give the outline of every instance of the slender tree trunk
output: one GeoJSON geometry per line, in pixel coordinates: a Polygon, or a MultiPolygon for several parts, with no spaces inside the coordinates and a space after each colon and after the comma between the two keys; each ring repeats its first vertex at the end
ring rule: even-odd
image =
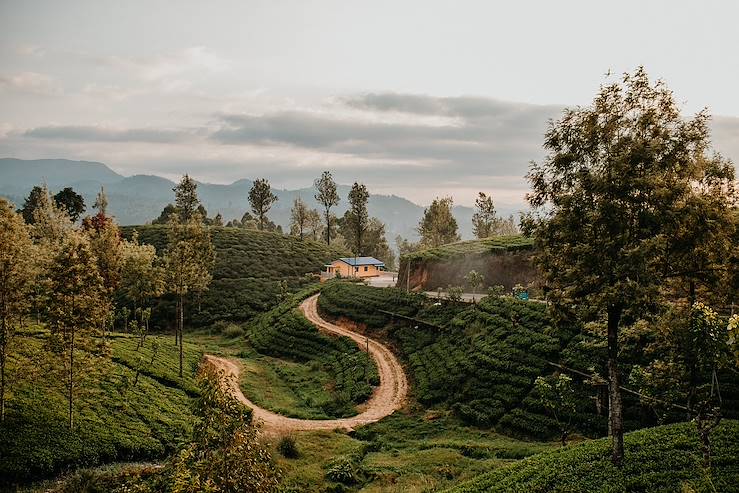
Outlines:
{"type": "Polygon", "coordinates": [[[183,314],[184,309],[183,302],[183,297],[181,293],[179,296],[179,304],[180,308],[179,313],[179,318],[178,322],[179,328],[179,376],[183,378],[183,314]]]}
{"type": "Polygon", "coordinates": [[[608,320],[607,324],[608,332],[608,364],[609,386],[609,430],[612,437],[612,461],[614,465],[621,466],[623,461],[624,454],[623,433],[623,412],[622,399],[620,387],[620,373],[618,367],[618,332],[622,308],[617,306],[608,308],[608,320]]]}
{"type": "Polygon", "coordinates": [[[179,296],[176,303],[176,322],[174,327],[175,329],[175,344],[178,345],[179,343],[179,325],[180,307],[180,303],[179,296]]]}
{"type": "Polygon", "coordinates": [[[330,209],[326,208],[325,216],[326,222],[326,239],[327,245],[330,245],[330,209]]]}
{"type": "Polygon", "coordinates": [[[72,327],[71,332],[70,359],[68,388],[69,420],[69,430],[73,429],[73,404],[74,362],[74,351],[75,347],[74,342],[75,331],[72,327]]]}
{"type": "Polygon", "coordinates": [[[2,329],[3,333],[3,343],[1,348],[0,346],[0,422],[5,422],[5,373],[6,355],[7,335],[5,331],[5,322],[3,319],[3,325],[2,329]]]}

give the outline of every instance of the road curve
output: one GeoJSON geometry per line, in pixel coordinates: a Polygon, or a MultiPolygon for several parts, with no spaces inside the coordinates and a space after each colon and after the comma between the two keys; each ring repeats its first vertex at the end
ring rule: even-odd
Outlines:
{"type": "MultiPolygon", "coordinates": [[[[253,409],[255,419],[262,422],[265,434],[279,434],[297,431],[344,429],[351,430],[358,426],[378,421],[403,406],[406,399],[408,389],[407,380],[403,369],[395,355],[386,347],[373,339],[369,339],[369,352],[377,366],[381,384],[375,389],[371,397],[363,406],[364,411],[354,417],[328,420],[309,420],[286,417],[262,408],[256,405],[244,396],[239,386],[240,365],[236,361],[211,355],[205,355],[206,361],[225,373],[224,384],[228,385],[235,398],[253,409]]],[[[318,294],[303,300],[300,308],[307,319],[324,333],[352,338],[362,350],[367,347],[367,339],[362,335],[326,321],[319,316],[317,309],[318,294]]]]}

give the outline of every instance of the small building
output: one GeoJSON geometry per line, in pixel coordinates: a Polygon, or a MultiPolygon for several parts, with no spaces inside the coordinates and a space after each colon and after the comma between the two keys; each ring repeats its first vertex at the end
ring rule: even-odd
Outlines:
{"type": "Polygon", "coordinates": [[[382,261],[378,260],[373,257],[347,257],[340,258],[324,266],[324,270],[321,274],[321,280],[327,280],[338,276],[346,278],[361,278],[379,276],[381,272],[385,271],[385,265],[382,261]]]}

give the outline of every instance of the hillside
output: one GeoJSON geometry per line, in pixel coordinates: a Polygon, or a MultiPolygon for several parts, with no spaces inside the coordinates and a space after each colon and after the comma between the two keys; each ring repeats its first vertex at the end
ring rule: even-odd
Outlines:
{"type": "MultiPolygon", "coordinates": [[[[0,195],[7,197],[20,206],[32,187],[46,182],[53,193],[66,186],[70,186],[83,196],[87,205],[93,204],[101,185],[105,186],[109,201],[109,212],[123,225],[145,224],[158,217],[164,207],[173,200],[172,189],[176,183],[163,177],[149,175],[137,175],[126,177],[118,174],[104,164],[56,159],[30,161],[8,158],[0,159],[0,195]]],[[[387,237],[391,245],[396,235],[417,239],[416,227],[423,213],[423,207],[404,198],[393,195],[371,194],[368,204],[369,215],[380,218],[386,225],[387,237]]],[[[220,212],[225,220],[240,219],[249,208],[248,193],[252,185],[252,179],[242,179],[229,184],[198,183],[198,192],[201,200],[211,216],[220,212]]],[[[293,190],[272,189],[278,199],[270,211],[269,218],[289,231],[290,210],[295,199],[299,196],[311,209],[320,207],[314,198],[315,190],[311,187],[293,190]]],[[[472,208],[455,205],[454,212],[463,238],[472,238],[471,220],[472,208]]],[[[337,190],[341,201],[334,211],[339,217],[347,210],[349,185],[338,185],[337,190]]],[[[516,211],[502,211],[506,214],[516,211]]]]}
{"type": "Polygon", "coordinates": [[[538,279],[530,257],[533,250],[533,240],[519,235],[493,237],[480,240],[463,241],[407,254],[401,256],[398,283],[404,287],[407,280],[412,290],[431,290],[452,286],[465,286],[464,276],[472,270],[476,270],[484,276],[484,286],[503,285],[509,290],[516,284],[527,286],[538,279]]]}
{"type": "Polygon", "coordinates": [[[625,462],[622,469],[615,468],[610,460],[611,447],[609,439],[602,439],[539,454],[511,465],[480,476],[449,490],[449,493],[515,492],[522,491],[529,493],[605,491],[616,493],[621,492],[739,492],[739,422],[726,420],[712,434],[714,451],[713,464],[709,477],[701,466],[701,451],[693,423],[681,423],[636,431],[625,435],[625,462]]]}
{"type": "MultiPolygon", "coordinates": [[[[532,439],[554,439],[558,432],[557,424],[540,403],[534,385],[535,377],[552,374],[556,369],[549,363],[563,364],[574,369],[604,373],[603,341],[594,335],[582,334],[577,328],[555,325],[548,315],[544,304],[520,301],[510,297],[487,297],[475,306],[447,304],[438,305],[422,296],[395,289],[380,289],[349,283],[336,283],[323,289],[319,302],[320,309],[326,316],[352,320],[393,344],[409,370],[413,395],[422,405],[449,409],[469,424],[493,428],[507,435],[532,439]],[[413,320],[390,316],[387,312],[399,314],[413,320]]],[[[605,395],[575,375],[576,411],[564,419],[571,419],[575,433],[593,437],[605,436],[607,428],[605,395]]],[[[644,410],[632,396],[624,395],[626,425],[631,430],[655,424],[654,416],[644,410]]],[[[739,418],[734,404],[739,396],[739,381],[730,375],[721,380],[726,417],[739,418]]],[[[628,375],[631,367],[642,355],[643,341],[633,340],[625,343],[622,350],[623,374],[628,375]]]]}
{"type": "MultiPolygon", "coordinates": [[[[211,324],[219,320],[246,321],[278,304],[280,292],[280,281],[286,281],[292,293],[314,280],[309,274],[317,274],[325,263],[346,254],[323,243],[300,239],[276,233],[220,227],[212,227],[211,231],[216,254],[216,262],[210,289],[192,304],[186,315],[191,323],[200,326],[211,324]]],[[[124,236],[130,237],[134,230],[139,232],[140,241],[154,245],[160,255],[166,247],[167,235],[166,226],[149,225],[123,228],[124,236]]],[[[153,322],[163,329],[167,327],[174,312],[174,303],[165,296],[160,302],[159,308],[153,311],[158,318],[153,322]]]]}
{"type": "Polygon", "coordinates": [[[154,459],[163,457],[175,449],[179,441],[189,433],[192,420],[192,397],[198,394],[193,373],[202,354],[201,348],[189,343],[185,343],[186,373],[184,380],[178,377],[178,351],[171,338],[150,336],[145,346],[136,352],[136,338],[120,334],[109,335],[112,359],[102,359],[94,369],[95,377],[81,387],[76,406],[76,425],[73,431],[67,428],[67,405],[63,383],[46,359],[51,356],[44,346],[47,333],[43,328],[35,327],[21,334],[16,344],[20,351],[11,356],[11,369],[19,365],[27,369],[13,387],[14,394],[8,405],[6,422],[0,425],[0,490],[3,483],[19,480],[38,479],[64,469],[110,462],[154,459]],[[151,359],[154,341],[159,345],[153,363],[146,368],[134,386],[138,358],[151,359]]]}

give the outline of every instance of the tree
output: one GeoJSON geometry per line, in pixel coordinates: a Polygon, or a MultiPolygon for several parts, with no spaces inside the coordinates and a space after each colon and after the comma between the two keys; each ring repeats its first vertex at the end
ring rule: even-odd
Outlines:
{"type": "Polygon", "coordinates": [[[364,249],[363,239],[367,229],[369,221],[367,205],[369,194],[365,185],[355,182],[352,187],[348,195],[349,207],[344,216],[344,221],[347,225],[345,237],[349,242],[352,247],[352,251],[357,255],[364,255],[364,249]]]}
{"type": "Polygon", "coordinates": [[[315,242],[321,237],[322,231],[322,221],[320,213],[315,209],[309,209],[306,214],[306,225],[307,233],[315,242]]]}
{"type": "Polygon", "coordinates": [[[171,216],[177,213],[177,209],[174,204],[168,203],[164,208],[160,214],[160,216],[152,221],[152,224],[167,224],[169,221],[171,216]]]}
{"type": "Polygon", "coordinates": [[[394,270],[395,266],[395,255],[387,241],[385,229],[385,224],[373,216],[369,221],[365,231],[363,244],[364,254],[381,260],[385,263],[385,267],[389,270],[394,270]]]}
{"type": "Polygon", "coordinates": [[[205,291],[208,287],[212,278],[211,271],[214,264],[215,256],[211,236],[196,216],[185,223],[180,222],[178,216],[173,216],[169,224],[167,250],[164,259],[167,290],[177,296],[177,320],[176,337],[180,346],[179,363],[179,376],[183,377],[183,336],[185,297],[188,293],[205,291]]]}
{"type": "Polygon", "coordinates": [[[331,239],[332,216],[330,211],[332,207],[338,205],[339,201],[336,184],[333,179],[330,171],[324,171],[319,179],[314,181],[314,186],[317,191],[315,198],[324,208],[324,215],[326,226],[325,232],[327,245],[330,245],[331,239]]]}
{"type": "Polygon", "coordinates": [[[464,278],[468,285],[472,288],[473,292],[473,304],[476,300],[475,298],[477,290],[483,285],[484,278],[481,274],[474,270],[471,270],[464,278]]]}
{"type": "Polygon", "coordinates": [[[108,295],[112,295],[120,281],[120,276],[123,248],[119,227],[113,219],[104,215],[102,209],[94,216],[85,218],[83,222],[83,230],[88,236],[91,248],[96,259],[99,274],[103,277],[103,285],[108,295]]]}
{"type": "Polygon", "coordinates": [[[634,366],[629,380],[639,388],[643,405],[670,416],[672,410],[686,411],[686,418],[694,421],[702,449],[705,469],[710,469],[712,450],[710,433],[722,420],[721,377],[722,372],[730,375],[739,369],[739,340],[736,336],[739,328],[739,315],[735,315],[727,321],[701,301],[689,306],[675,305],[660,319],[652,341],[645,349],[645,354],[651,361],[647,366],[634,366]]]}
{"type": "Polygon", "coordinates": [[[291,211],[291,218],[290,233],[294,236],[298,236],[302,241],[305,231],[308,227],[308,216],[309,210],[299,195],[294,201],[291,211]]]}
{"type": "Polygon", "coordinates": [[[560,120],[551,123],[544,140],[548,155],[542,163],[532,163],[528,178],[532,188],[528,200],[534,212],[524,219],[525,230],[534,238],[538,250],[534,260],[543,272],[553,309],[564,313],[575,304],[581,320],[605,320],[608,346],[609,419],[613,445],[612,462],[620,465],[623,459],[623,424],[618,357],[618,337],[621,326],[655,313],[659,305],[661,284],[664,279],[664,255],[673,239],[675,220],[684,203],[692,197],[695,187],[734,174],[721,157],[707,157],[708,142],[707,115],[701,112],[691,120],[683,120],[671,93],[662,82],[651,84],[645,71],[640,68],[632,75],[624,75],[623,84],[616,83],[602,88],[591,106],[566,110],[560,120]]]}
{"type": "Polygon", "coordinates": [[[395,239],[396,246],[401,257],[406,254],[413,253],[421,249],[421,244],[412,242],[404,238],[400,235],[397,235],[395,239]]]}
{"type": "Polygon", "coordinates": [[[424,214],[419,223],[418,230],[421,237],[421,244],[427,248],[431,248],[454,242],[460,240],[457,223],[452,213],[453,201],[451,197],[440,198],[436,198],[429,207],[424,210],[424,214]]]}
{"type": "Polygon", "coordinates": [[[98,192],[95,203],[93,204],[93,208],[97,209],[99,214],[103,216],[107,216],[107,211],[108,203],[107,194],[105,193],[104,186],[101,185],[100,191],[98,192]]]}
{"type": "MultiPolygon", "coordinates": [[[[179,183],[172,189],[175,193],[175,208],[179,218],[180,222],[185,223],[195,217],[198,208],[201,204],[197,192],[197,183],[186,173],[179,183]]],[[[204,216],[201,220],[205,219],[204,216]]]]}
{"type": "MultiPolygon", "coordinates": [[[[217,493],[239,493],[243,492],[264,493],[276,491],[280,477],[269,451],[260,441],[257,424],[253,423],[252,412],[237,400],[223,384],[225,376],[208,365],[199,376],[200,395],[195,411],[196,419],[193,426],[192,441],[171,459],[170,463],[163,471],[163,484],[157,486],[155,491],[175,491],[181,493],[193,493],[205,491],[217,493]]],[[[229,385],[235,384],[227,381],[229,385]]]]}
{"type": "Polygon", "coordinates": [[[71,187],[67,187],[55,194],[54,197],[54,201],[57,207],[65,211],[70,218],[72,222],[76,222],[85,210],[85,205],[83,197],[75,192],[71,187]]]}
{"type": "Polygon", "coordinates": [[[258,219],[259,230],[263,230],[264,228],[266,214],[270,209],[273,203],[278,200],[277,196],[273,193],[267,179],[256,179],[249,193],[249,200],[252,210],[258,219]]]}
{"type": "Polygon", "coordinates": [[[122,249],[120,293],[124,298],[133,304],[134,312],[138,309],[145,308],[151,299],[161,296],[164,292],[164,273],[159,264],[160,261],[156,254],[155,246],[145,244],[141,244],[138,239],[138,233],[134,232],[132,240],[123,242],[122,249]]]}
{"type": "Polygon", "coordinates": [[[45,186],[34,186],[26,199],[25,199],[23,207],[19,210],[25,222],[30,225],[34,223],[34,211],[40,206],[45,195],[48,196],[48,192],[45,186]]]}
{"type": "Polygon", "coordinates": [[[93,356],[100,349],[94,336],[97,329],[107,317],[110,306],[105,294],[102,278],[98,272],[96,260],[87,238],[80,233],[71,233],[64,241],[50,268],[49,275],[52,287],[49,302],[49,319],[51,331],[50,342],[53,350],[61,356],[65,376],[64,380],[67,393],[68,405],[69,429],[73,428],[74,397],[78,388],[78,371],[85,369],[91,374],[90,367],[93,356]]]}
{"type": "Polygon", "coordinates": [[[33,246],[28,229],[22,217],[14,212],[12,205],[6,200],[0,197],[0,423],[5,420],[6,375],[9,352],[20,319],[28,308],[27,296],[34,281],[34,267],[31,254],[33,246]]]}
{"type": "Polygon", "coordinates": [[[65,238],[72,230],[73,226],[69,217],[66,212],[58,208],[51,198],[49,193],[45,186],[41,190],[41,194],[36,197],[36,201],[32,213],[32,236],[36,242],[46,244],[46,250],[50,252],[55,248],[62,243],[65,238]]]}
{"type": "Polygon", "coordinates": [[[473,231],[476,237],[480,239],[487,238],[496,234],[498,224],[501,222],[496,213],[492,197],[480,191],[476,200],[475,205],[476,210],[472,217],[473,231]]]}
{"type": "Polygon", "coordinates": [[[224,226],[223,216],[222,216],[220,212],[218,212],[212,221],[212,225],[215,226],[220,227],[224,226]]]}
{"type": "Polygon", "coordinates": [[[538,376],[535,382],[535,387],[542,405],[552,414],[560,429],[561,437],[561,445],[566,447],[566,442],[569,435],[572,417],[575,412],[575,394],[572,384],[572,379],[567,375],[561,373],[547,377],[538,376]]]}

